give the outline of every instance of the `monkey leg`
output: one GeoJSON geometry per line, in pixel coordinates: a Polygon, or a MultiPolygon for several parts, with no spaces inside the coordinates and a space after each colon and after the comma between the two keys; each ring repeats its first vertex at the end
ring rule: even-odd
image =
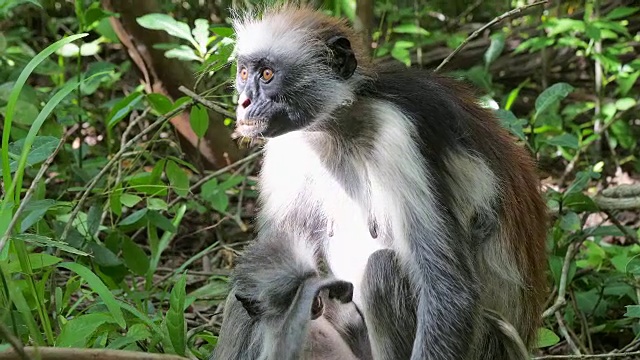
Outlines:
{"type": "Polygon", "coordinates": [[[370,337],[374,359],[387,360],[410,359],[416,331],[416,304],[414,295],[411,291],[409,280],[402,270],[393,250],[383,249],[375,252],[370,256],[365,271],[362,286],[364,314],[370,337]]]}
{"type": "MultiPolygon", "coordinates": [[[[400,266],[394,251],[389,249],[375,251],[369,259],[365,272],[363,284],[363,294],[364,312],[371,343],[374,358],[386,360],[397,359],[410,359],[412,351],[416,328],[416,307],[415,296],[411,290],[408,278],[400,266]]],[[[474,339],[469,339],[472,343],[471,350],[468,360],[525,360],[530,359],[527,350],[515,328],[493,310],[484,309],[480,320],[476,327],[474,339]]]]}

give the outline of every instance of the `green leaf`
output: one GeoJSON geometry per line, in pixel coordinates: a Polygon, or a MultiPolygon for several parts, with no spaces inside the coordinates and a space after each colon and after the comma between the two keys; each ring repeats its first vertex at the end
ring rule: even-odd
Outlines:
{"type": "Polygon", "coordinates": [[[576,193],[580,192],[586,188],[591,179],[596,179],[598,176],[598,174],[588,170],[586,171],[579,171],[576,175],[575,179],[565,192],[565,195],[576,193]]]}
{"type": "Polygon", "coordinates": [[[22,220],[20,224],[20,232],[23,233],[43,218],[46,213],[49,209],[57,204],[56,200],[48,199],[42,200],[33,200],[28,203],[28,209],[25,209],[26,216],[22,220]]]}
{"type": "Polygon", "coordinates": [[[225,212],[229,204],[229,200],[227,196],[221,188],[216,179],[211,179],[202,185],[200,195],[204,200],[209,202],[214,209],[220,212],[225,212]]]}
{"type": "Polygon", "coordinates": [[[564,206],[569,209],[576,212],[583,212],[588,211],[593,212],[598,210],[598,207],[590,197],[582,193],[576,192],[578,193],[571,193],[564,198],[563,203],[564,206]]]}
{"type": "Polygon", "coordinates": [[[189,26],[186,23],[180,22],[168,15],[159,13],[150,13],[136,19],[139,25],[145,28],[155,30],[162,30],[173,36],[190,41],[191,43],[195,44],[196,42],[191,34],[189,26]]]}
{"type": "Polygon", "coordinates": [[[627,304],[626,309],[627,310],[624,316],[627,317],[636,318],[640,318],[640,305],[628,305],[627,304]]]}
{"type": "Polygon", "coordinates": [[[621,111],[625,111],[631,108],[636,105],[637,101],[633,98],[627,97],[625,98],[621,98],[617,100],[615,104],[617,109],[621,111]]]}
{"type": "Polygon", "coordinates": [[[145,325],[145,324],[138,323],[130,326],[127,332],[126,336],[117,339],[111,342],[107,347],[109,349],[122,349],[126,347],[131,344],[141,341],[152,339],[153,335],[145,325]]]}
{"type": "Polygon", "coordinates": [[[145,275],[149,267],[149,258],[142,248],[141,248],[136,244],[128,237],[124,237],[122,244],[122,255],[125,263],[130,270],[135,273],[141,276],[145,275]]]}
{"type": "Polygon", "coordinates": [[[121,309],[119,304],[113,295],[98,276],[97,276],[89,269],[78,263],[67,262],[57,265],[60,267],[65,268],[74,272],[84,279],[92,290],[99,295],[118,325],[122,328],[126,328],[126,323],[121,309]]]}
{"type": "Polygon", "coordinates": [[[591,24],[587,24],[586,27],[585,32],[587,36],[591,39],[595,41],[597,41],[601,39],[601,29],[591,24]]]}
{"type": "Polygon", "coordinates": [[[636,7],[627,7],[621,6],[623,7],[615,7],[615,8],[603,17],[608,20],[613,20],[625,18],[637,12],[640,8],[636,7]]]}
{"type": "Polygon", "coordinates": [[[202,59],[195,53],[193,49],[185,45],[180,45],[176,47],[165,52],[164,55],[168,58],[176,58],[183,61],[201,61],[202,59]]]}
{"type": "Polygon", "coordinates": [[[208,20],[204,19],[196,19],[194,23],[196,25],[192,31],[193,36],[196,42],[198,43],[199,47],[200,54],[205,54],[207,51],[207,47],[209,39],[210,34],[209,29],[209,24],[208,20]]]}
{"type": "Polygon", "coordinates": [[[585,22],[580,20],[576,20],[568,18],[551,18],[548,23],[549,32],[546,36],[551,37],[566,32],[583,32],[585,29],[585,22]]]}
{"type": "Polygon", "coordinates": [[[430,35],[429,31],[428,31],[421,27],[415,24],[411,23],[405,23],[394,27],[392,31],[396,33],[409,34],[414,34],[426,36],[430,35]]]}
{"type": "Polygon", "coordinates": [[[579,149],[579,141],[577,137],[572,134],[566,133],[561,135],[555,136],[544,140],[547,144],[557,146],[574,149],[579,149]]]}
{"type": "MultiPolygon", "coordinates": [[[[30,253],[28,257],[30,264],[32,270],[34,270],[54,265],[62,261],[62,259],[48,254],[42,253],[30,253]]],[[[7,269],[8,273],[14,273],[21,272],[21,267],[19,261],[15,261],[8,264],[7,269]]]]}
{"type": "MultiPolygon", "coordinates": [[[[34,122],[38,115],[39,111],[38,107],[33,103],[21,100],[18,99],[14,114],[13,122],[24,125],[30,125],[34,122]]],[[[7,107],[2,107],[0,110],[0,114],[6,117],[7,107]]]]}
{"type": "Polygon", "coordinates": [[[492,63],[499,57],[503,50],[505,45],[505,38],[506,38],[504,33],[499,33],[492,36],[490,45],[484,55],[485,66],[488,67],[492,63]]]}
{"type": "MultiPolygon", "coordinates": [[[[35,165],[47,159],[57,146],[60,140],[54,137],[48,136],[36,136],[31,146],[31,150],[28,152],[25,165],[25,168],[35,165]]],[[[23,138],[11,144],[8,150],[10,154],[17,156],[21,153],[27,139],[23,138]]],[[[15,172],[18,167],[18,160],[10,160],[9,165],[11,173],[15,172]]],[[[0,168],[0,174],[2,174],[2,170],[0,168]]],[[[0,160],[0,164],[2,164],[2,160],[0,160]]]]}
{"type": "Polygon", "coordinates": [[[22,241],[30,243],[39,246],[47,247],[48,246],[53,247],[72,254],[83,256],[89,256],[90,254],[70,246],[66,242],[56,241],[44,236],[33,234],[18,234],[11,237],[12,240],[22,241]]]}
{"type": "Polygon", "coordinates": [[[111,129],[119,122],[130,112],[134,109],[137,104],[142,100],[143,96],[141,92],[137,91],[132,93],[117,103],[112,109],[110,113],[107,117],[107,121],[106,122],[109,129],[111,129]]]}
{"type": "Polygon", "coordinates": [[[186,335],[186,330],[184,313],[186,293],[185,289],[186,283],[186,276],[182,275],[180,279],[175,284],[171,292],[170,301],[170,306],[167,312],[165,322],[171,344],[176,354],[183,356],[185,355],[186,345],[185,341],[186,335]]]}
{"type": "Polygon", "coordinates": [[[63,325],[61,332],[56,342],[56,347],[79,348],[87,347],[88,342],[98,329],[101,326],[108,323],[116,324],[118,323],[110,313],[91,313],[87,314],[81,315],[69,321],[63,325]]]}
{"type": "Polygon", "coordinates": [[[211,30],[217,35],[221,37],[229,37],[233,36],[234,32],[232,28],[228,27],[223,27],[217,26],[219,27],[213,27],[211,30]]]}
{"type": "Polygon", "coordinates": [[[149,210],[145,208],[143,209],[138,210],[125,218],[121,221],[120,220],[119,226],[123,226],[130,225],[134,224],[144,217],[148,211],[149,210]]]}
{"type": "Polygon", "coordinates": [[[171,110],[173,106],[172,102],[169,98],[162,94],[156,93],[151,93],[146,95],[147,99],[150,104],[152,108],[160,114],[163,115],[167,113],[171,110]]]}
{"type": "Polygon", "coordinates": [[[495,112],[502,126],[510,130],[513,134],[517,136],[519,140],[525,140],[524,127],[527,123],[527,120],[518,119],[510,110],[500,109],[496,109],[495,112]]]}
{"type": "Polygon", "coordinates": [[[616,78],[616,82],[618,83],[618,88],[620,95],[624,96],[628,94],[628,93],[632,88],[640,76],[640,71],[637,71],[628,75],[621,75],[616,78]]]}
{"type": "Polygon", "coordinates": [[[627,121],[617,120],[610,126],[610,130],[618,141],[621,146],[625,149],[630,149],[634,148],[637,144],[637,140],[633,130],[627,121]]]}
{"type": "Polygon", "coordinates": [[[190,124],[193,130],[198,137],[199,138],[203,138],[205,135],[209,126],[209,119],[207,111],[202,105],[198,104],[191,108],[190,117],[190,124]]]}
{"type": "Polygon", "coordinates": [[[188,195],[189,189],[189,180],[188,176],[184,170],[177,164],[173,161],[168,161],[166,168],[166,174],[173,189],[177,194],[184,197],[188,195]]]}
{"type": "MultiPolygon", "coordinates": [[[[10,95],[6,108],[4,123],[2,134],[2,142],[0,148],[4,149],[8,149],[9,141],[11,130],[11,126],[20,94],[28,78],[38,65],[45,61],[48,57],[65,44],[86,36],[89,34],[83,33],[62,39],[49,46],[38,54],[24,67],[15,83],[10,95]]],[[[5,195],[7,199],[13,197],[13,183],[10,176],[8,152],[3,150],[2,155],[4,188],[7,192],[5,195]]],[[[69,92],[76,86],[73,81],[69,88],[65,86],[46,104],[55,106],[58,102],[56,95],[63,96],[68,90],[69,92]]],[[[32,139],[40,128],[42,124],[38,124],[30,129],[30,135],[26,142],[26,149],[30,149],[32,139]]],[[[6,217],[4,206],[0,211],[0,221],[6,217]]],[[[46,118],[52,109],[43,110],[42,115],[46,118]]],[[[0,234],[6,231],[4,224],[0,224],[0,234]]]]}
{"type": "Polygon", "coordinates": [[[537,348],[542,348],[551,346],[556,344],[561,340],[552,330],[545,328],[539,328],[537,336],[537,348]]]}
{"type": "Polygon", "coordinates": [[[574,212],[570,212],[568,213],[563,215],[559,224],[560,228],[566,231],[579,231],[581,228],[581,223],[580,219],[576,213],[574,212]]]}
{"type": "Polygon", "coordinates": [[[575,89],[572,86],[566,83],[557,83],[544,90],[538,97],[535,102],[535,106],[536,110],[535,116],[536,118],[554,103],[559,101],[563,99],[570,93],[575,89]]]}
{"type": "Polygon", "coordinates": [[[139,196],[131,194],[123,193],[120,198],[121,203],[125,206],[131,208],[137,204],[143,199],[139,196]]]}
{"type": "Polygon", "coordinates": [[[157,198],[147,198],[147,209],[152,210],[165,211],[168,209],[168,205],[163,199],[157,198]]]}
{"type": "Polygon", "coordinates": [[[112,251],[103,245],[95,242],[92,242],[87,245],[88,250],[92,253],[95,263],[103,267],[116,267],[122,265],[122,262],[118,256],[112,251]]]}
{"type": "Polygon", "coordinates": [[[90,235],[94,235],[99,229],[102,213],[103,213],[102,206],[98,205],[93,205],[90,209],[87,215],[87,231],[90,235]]]}
{"type": "Polygon", "coordinates": [[[177,232],[176,228],[171,221],[166,218],[156,211],[149,210],[147,214],[147,218],[151,224],[152,224],[165,231],[173,233],[177,232]]]}

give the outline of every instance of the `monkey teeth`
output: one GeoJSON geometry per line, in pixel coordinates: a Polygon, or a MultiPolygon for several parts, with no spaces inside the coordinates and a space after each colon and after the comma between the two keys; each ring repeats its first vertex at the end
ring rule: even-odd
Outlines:
{"type": "Polygon", "coordinates": [[[242,126],[254,126],[258,124],[258,121],[256,120],[243,119],[238,121],[238,124],[242,126]]]}

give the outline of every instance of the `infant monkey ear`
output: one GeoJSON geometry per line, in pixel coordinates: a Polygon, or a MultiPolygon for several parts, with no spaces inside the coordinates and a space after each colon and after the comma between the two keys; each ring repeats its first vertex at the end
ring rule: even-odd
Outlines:
{"type": "Polygon", "coordinates": [[[236,294],[235,296],[237,300],[241,303],[244,309],[246,310],[250,317],[255,317],[259,315],[260,315],[261,311],[260,310],[259,302],[255,300],[248,297],[244,297],[240,295],[236,294]]]}
{"type": "Polygon", "coordinates": [[[352,301],[354,287],[352,283],[346,281],[338,280],[329,287],[329,298],[333,299],[337,299],[343,303],[347,303],[352,301]]]}

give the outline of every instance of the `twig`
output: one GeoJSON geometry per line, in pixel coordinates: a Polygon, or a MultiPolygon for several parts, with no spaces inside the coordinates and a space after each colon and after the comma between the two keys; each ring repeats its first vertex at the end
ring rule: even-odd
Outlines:
{"type": "Polygon", "coordinates": [[[11,346],[16,354],[16,359],[26,360],[30,360],[30,357],[26,354],[23,346],[20,341],[16,338],[4,324],[0,322],[0,337],[7,341],[11,346]]]}
{"type": "Polygon", "coordinates": [[[609,220],[623,233],[626,240],[631,243],[635,243],[639,241],[635,233],[631,231],[620,222],[614,215],[611,210],[604,210],[605,214],[607,214],[609,220]]]}
{"type": "Polygon", "coordinates": [[[68,137],[80,127],[76,124],[65,133],[54,150],[44,162],[31,183],[27,191],[18,208],[13,216],[5,234],[4,233],[0,241],[0,251],[1,253],[13,231],[13,229],[17,223],[21,214],[24,210],[34,192],[37,185],[53,162],[55,158],[66,142],[68,137]]]}
{"type": "Polygon", "coordinates": [[[559,327],[561,333],[567,342],[567,343],[574,353],[576,355],[582,355],[580,351],[574,342],[569,333],[563,319],[562,314],[558,311],[556,311],[555,314],[559,327]]]}
{"type": "Polygon", "coordinates": [[[0,360],[27,360],[31,359],[54,360],[66,360],[70,359],[79,360],[173,360],[186,360],[187,358],[175,355],[149,353],[130,351],[106,349],[59,348],[52,347],[24,347],[27,358],[24,358],[12,350],[0,352],[0,360]]]}
{"type": "Polygon", "coordinates": [[[555,302],[553,305],[543,312],[542,317],[545,318],[550,316],[557,312],[561,308],[566,304],[566,296],[567,280],[571,262],[575,254],[577,249],[582,242],[571,244],[568,248],[564,259],[560,281],[558,287],[558,294],[555,302]]]}
{"type": "Polygon", "coordinates": [[[217,112],[226,116],[234,118],[236,115],[233,113],[206,99],[183,86],[180,86],[178,90],[200,103],[209,108],[217,112]]]}
{"type": "Polygon", "coordinates": [[[629,358],[640,355],[640,351],[634,351],[636,352],[616,353],[599,354],[579,355],[547,355],[533,358],[536,360],[544,360],[561,359],[572,360],[577,359],[575,360],[582,359],[594,359],[617,358],[629,358]]]}
{"type": "Polygon", "coordinates": [[[71,214],[60,238],[61,240],[65,240],[72,226],[73,221],[80,211],[84,203],[93,189],[97,184],[105,175],[114,164],[126,151],[130,147],[137,143],[146,135],[155,130],[169,119],[185,110],[193,105],[194,101],[188,101],[175,109],[160,117],[154,122],[144,129],[125,144],[125,147],[121,148],[109,161],[93,179],[87,185],[85,190],[71,214]]]}
{"type": "MultiPolygon", "coordinates": [[[[188,189],[190,193],[198,189],[201,185],[214,178],[221,175],[230,170],[240,165],[244,164],[257,158],[261,155],[263,151],[259,150],[235,162],[207,175],[198,181],[188,189]]],[[[169,203],[168,208],[170,208],[174,205],[180,200],[185,197],[178,196],[169,203]]]]}
{"type": "Polygon", "coordinates": [[[543,0],[531,4],[525,5],[509,11],[495,18],[488,23],[483,26],[475,31],[469,36],[450,54],[441,62],[435,70],[437,72],[445,65],[472,40],[479,36],[483,31],[497,23],[509,17],[519,13],[529,8],[547,3],[547,0],[543,0]]]}

